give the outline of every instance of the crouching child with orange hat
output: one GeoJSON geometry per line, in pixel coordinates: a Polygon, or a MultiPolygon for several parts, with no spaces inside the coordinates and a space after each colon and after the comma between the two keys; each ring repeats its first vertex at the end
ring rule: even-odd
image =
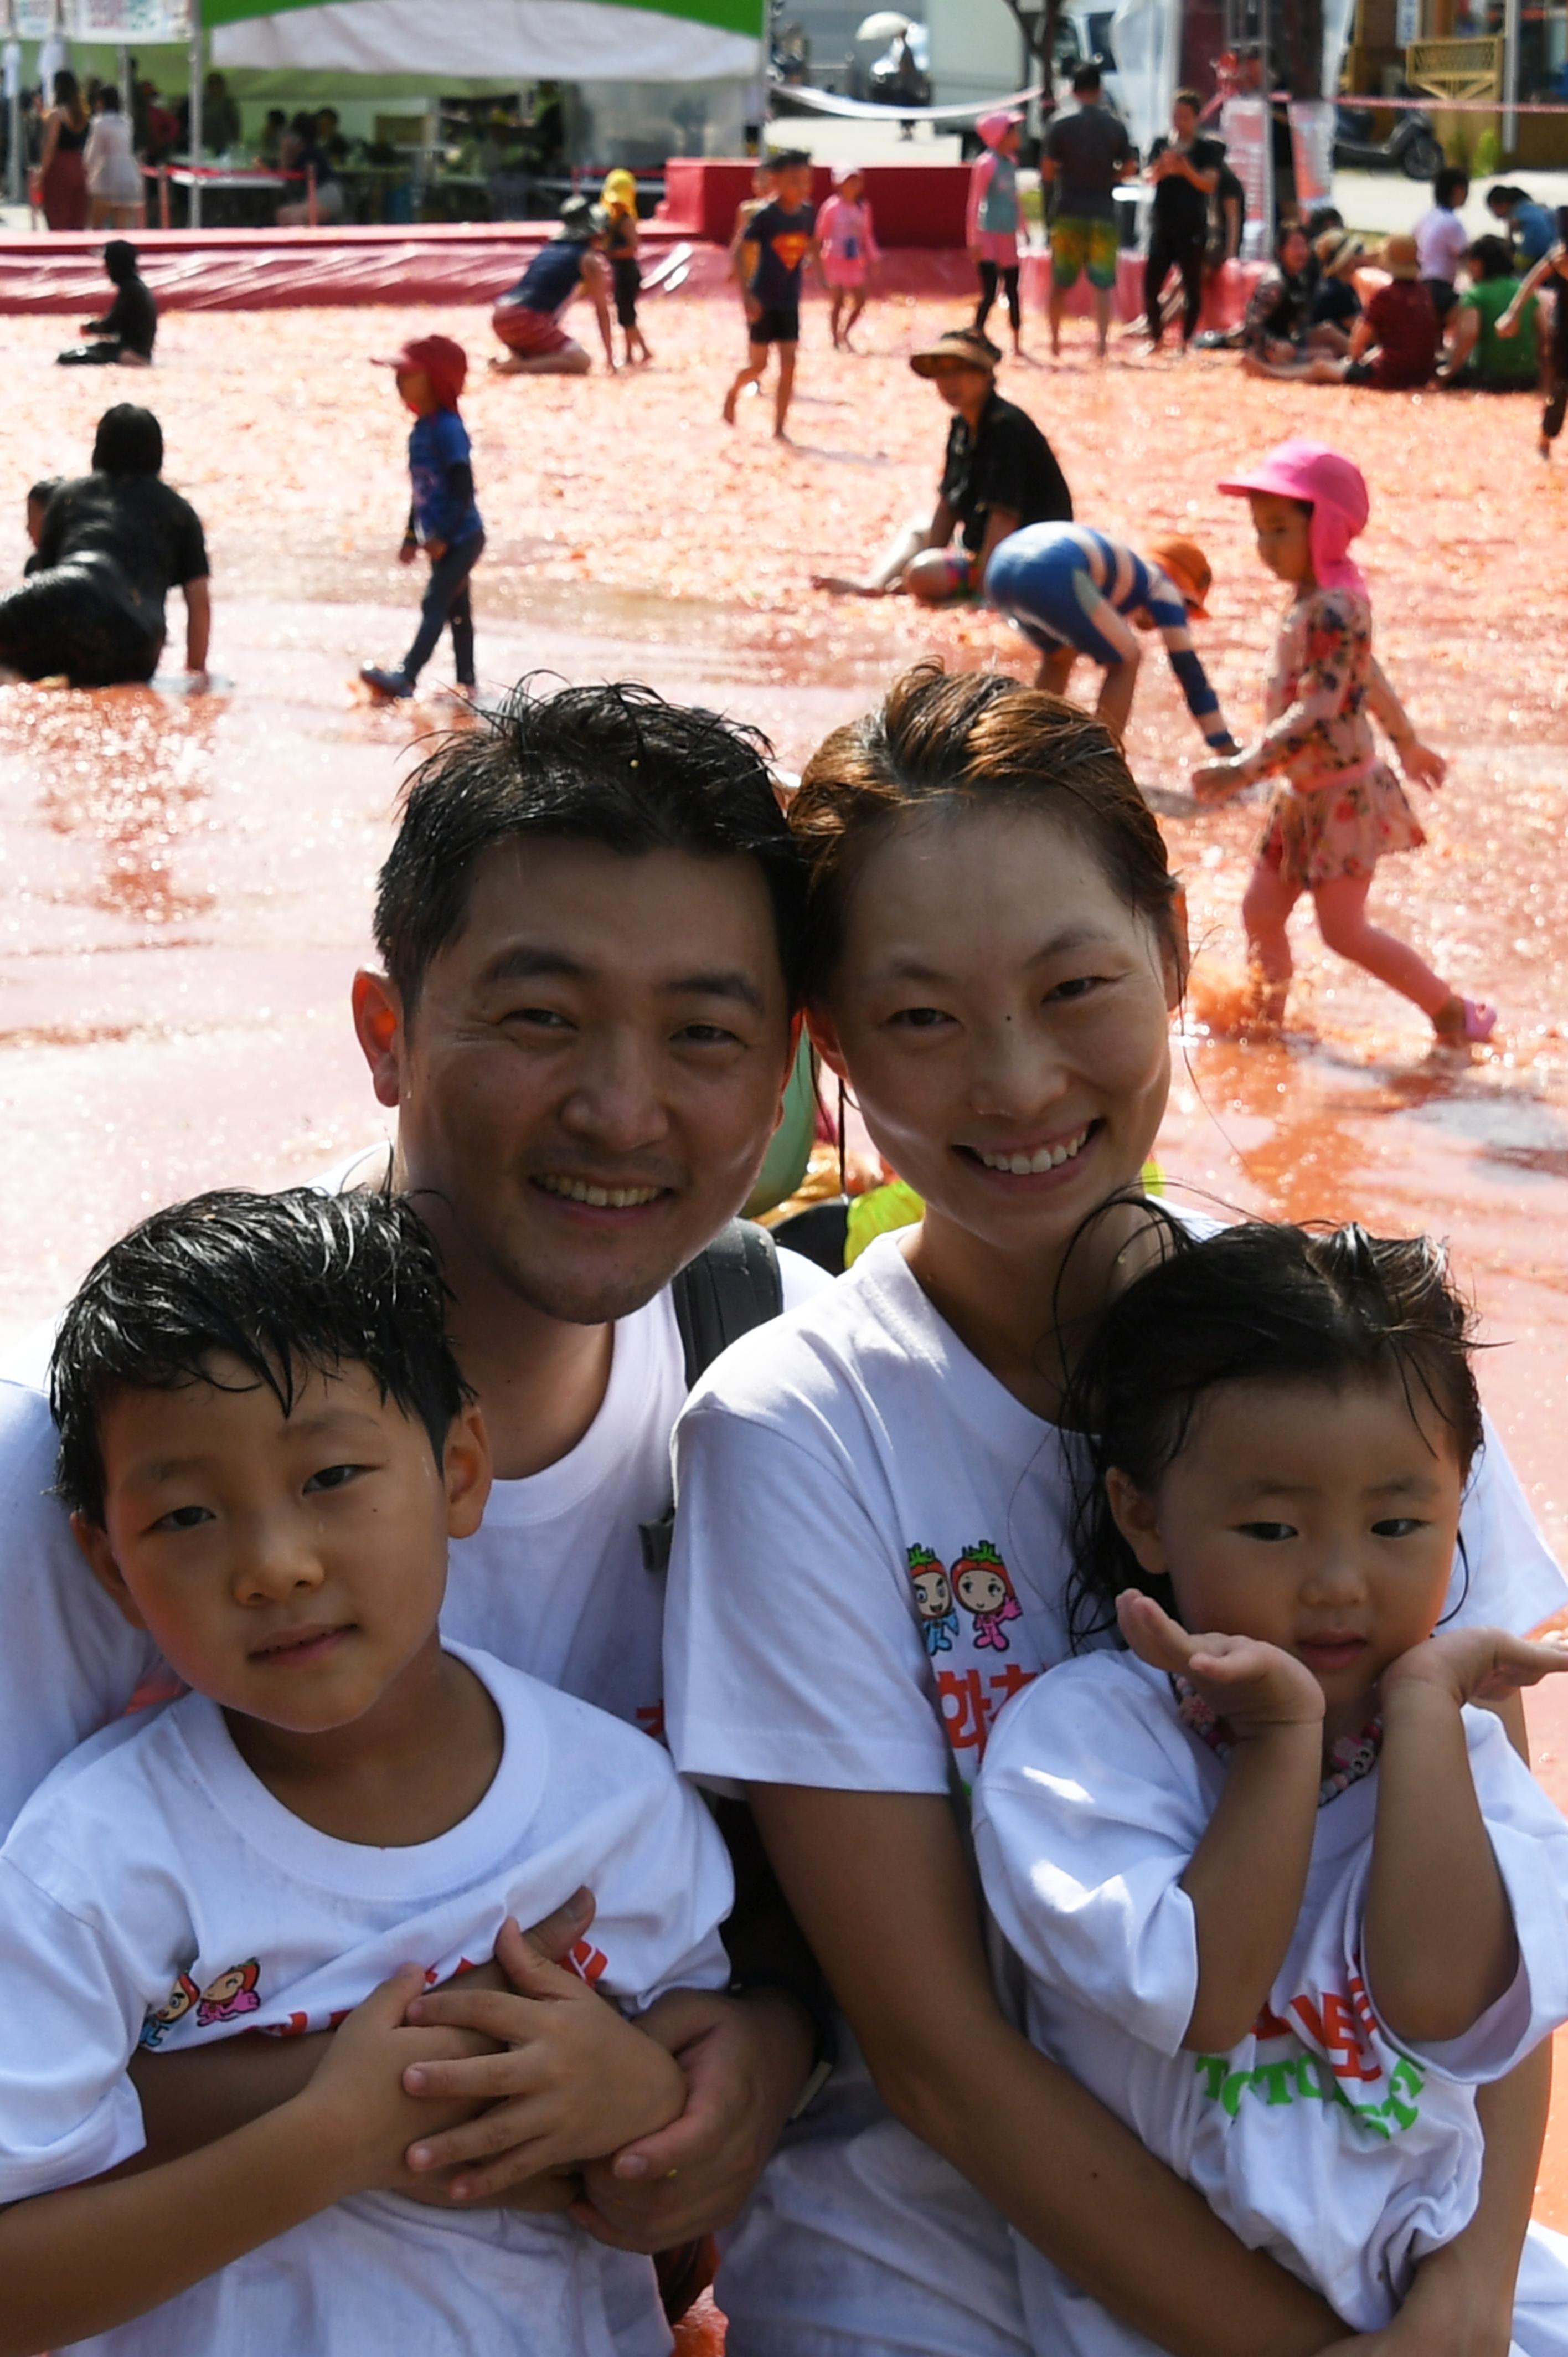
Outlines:
{"type": "Polygon", "coordinates": [[[485,545],[484,529],[476,502],[469,438],[457,407],[468,367],[464,348],[443,335],[411,339],[390,361],[399,394],[414,417],[408,447],[413,501],[398,561],[411,565],[422,547],[431,565],[418,630],[408,653],[395,669],[364,663],[359,677],[379,701],[409,698],[445,628],[450,627],[458,689],[470,692],[476,684],[470,576],[485,545]]]}
{"type": "Polygon", "coordinates": [[[992,606],[1013,621],[1042,655],[1036,685],[1064,696],[1073,667],[1080,654],[1101,665],[1103,676],[1096,706],[1097,716],[1119,737],[1126,733],[1141,658],[1136,630],[1158,630],[1195,723],[1210,747],[1224,753],[1237,749],[1190,636],[1189,620],[1207,619],[1205,602],[1212,574],[1202,551],[1189,539],[1172,538],[1155,543],[1146,554],[1079,523],[1036,523],[1011,534],[993,551],[985,573],[985,596],[992,606]]]}

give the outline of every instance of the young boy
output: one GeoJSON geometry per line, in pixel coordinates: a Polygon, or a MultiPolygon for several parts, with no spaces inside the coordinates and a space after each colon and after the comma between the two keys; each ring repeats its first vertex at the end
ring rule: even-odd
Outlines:
{"type": "Polygon", "coordinates": [[[760,382],[766,371],[769,344],[778,346],[779,368],[775,395],[775,438],[784,439],[795,373],[802,266],[809,256],[821,261],[815,236],[815,210],[810,200],[811,158],[802,151],[789,150],[773,156],[771,167],[772,196],[745,222],[733,253],[733,266],[743,294],[748,327],[748,359],[726,393],[723,412],[725,423],[734,425],[739,395],[746,384],[760,382]]]}
{"type": "Polygon", "coordinates": [[[446,336],[433,335],[407,342],[390,361],[400,396],[416,419],[407,446],[413,494],[408,523],[399,554],[400,564],[413,564],[422,545],[432,565],[418,630],[409,652],[396,669],[364,663],[359,677],[379,701],[412,697],[420,673],[446,626],[451,630],[457,687],[471,692],[476,684],[470,576],[486,544],[483,525],[476,504],[470,442],[457,408],[468,365],[464,349],[446,336]]]}
{"type": "Polygon", "coordinates": [[[62,352],[57,357],[61,365],[152,365],[157,326],[157,304],[151,288],[140,275],[137,251],[128,241],[117,239],[106,244],[102,258],[105,274],[116,291],[107,314],[84,323],[82,332],[91,341],[62,352]]]}
{"type": "Polygon", "coordinates": [[[162,1710],[121,1720],[65,1761],[24,1811],[0,1855],[0,1949],[7,1960],[0,2064],[0,2352],[10,2357],[95,2336],[103,2357],[196,2357],[255,2349],[308,2357],[460,2349],[468,2357],[646,2357],[669,2350],[651,2261],[607,2250],[563,2215],[423,2207],[399,2195],[409,2140],[444,2124],[402,2083],[432,2052],[406,2015],[424,1986],[476,1964],[587,1881],[598,1910],[569,1975],[541,1968],[541,2083],[564,2020],[590,2042],[569,2093],[535,2103],[537,2169],[560,2169],[670,2121],[685,2099],[680,2066],[604,1998],[638,2009],[670,1985],[721,1986],[729,1976],[716,1926],[731,1902],[727,1857],[705,1810],[642,1734],[437,1633],[448,1540],[477,1529],[490,1480],[487,1441],[446,1341],[443,1284],[425,1230],[405,1203],[300,1189],[271,1197],[217,1193],[154,1216],[103,1257],[65,1316],[51,1370],[61,1491],[91,1572],[192,1690],[162,1710]],[[126,2066],[138,2044],[169,2052],[248,2031],[295,2036],[343,2024],[296,2097],[188,2158],[105,2182],[145,2142],[126,2066]]]}

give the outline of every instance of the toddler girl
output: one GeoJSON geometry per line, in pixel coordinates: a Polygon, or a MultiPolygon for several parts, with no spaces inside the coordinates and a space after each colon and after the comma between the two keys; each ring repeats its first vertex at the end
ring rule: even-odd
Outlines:
{"type": "Polygon", "coordinates": [[[1368,521],[1369,500],[1364,479],[1353,463],[1322,444],[1294,439],[1282,444],[1245,476],[1221,483],[1221,491],[1249,498],[1262,561],[1294,593],[1276,643],[1261,738],[1234,757],[1196,769],[1191,782],[1199,800],[1219,802],[1264,776],[1279,777],[1242,910],[1264,1021],[1283,1020],[1293,965],[1286,923],[1299,896],[1311,892],[1324,943],[1421,1006],[1441,1040],[1456,1045],[1488,1039],[1497,1019],[1492,1007],[1460,996],[1406,944],[1368,922],[1366,906],[1378,859],[1426,841],[1399,781],[1378,754],[1369,716],[1376,717],[1393,742],[1406,775],[1434,790],[1445,776],[1443,759],[1421,742],[1373,655],[1368,585],[1347,552],[1368,521]]]}
{"type": "MultiPolygon", "coordinates": [[[[976,1791],[975,1843],[987,1898],[1027,1977],[1029,2036],[1121,2116],[1238,2233],[1316,2288],[1354,2331],[1388,2326],[1423,2257],[1458,2236],[1477,2210],[1484,2145],[1474,2090],[1506,2075],[1568,2015],[1568,1830],[1485,1707],[1568,1665],[1568,1652],[1487,1628],[1444,1628],[1462,1497],[1483,1434],[1462,1307],[1431,1242],[1248,1224],[1197,1240],[1171,1222],[1166,1254],[1113,1303],[1076,1378],[1072,1422],[1093,1434],[1077,1504],[1073,1628],[1079,1645],[1120,1630],[1128,1650],[1082,1652],[1026,1687],[997,1721],[976,1791]]],[[[1031,2348],[1084,2357],[1129,2357],[1154,2345],[1108,2316],[1020,2241],[1031,2348]]],[[[1511,2325],[1516,2357],[1568,2352],[1568,2244],[1533,2228],[1526,2243],[1511,2325]]]]}
{"type": "Polygon", "coordinates": [[[832,168],[832,191],[818,217],[817,231],[824,280],[831,294],[831,328],[834,349],[851,350],[850,334],[866,307],[868,266],[881,261],[869,203],[865,200],[864,174],[858,167],[843,164],[832,168]],[[843,316],[846,301],[849,305],[847,320],[843,316]]]}

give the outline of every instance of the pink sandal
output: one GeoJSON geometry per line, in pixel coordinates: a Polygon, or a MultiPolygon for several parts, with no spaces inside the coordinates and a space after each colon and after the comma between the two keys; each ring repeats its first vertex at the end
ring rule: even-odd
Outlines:
{"type": "Polygon", "coordinates": [[[1457,1000],[1458,1014],[1445,1021],[1434,1020],[1434,1027],[1441,1039],[1466,1044],[1483,1044],[1490,1039],[1498,1019],[1497,1009],[1487,1003],[1463,998],[1457,1000]]]}

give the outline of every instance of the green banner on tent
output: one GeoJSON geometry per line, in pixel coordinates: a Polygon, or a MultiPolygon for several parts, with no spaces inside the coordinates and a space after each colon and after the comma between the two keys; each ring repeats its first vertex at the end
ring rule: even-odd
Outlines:
{"type": "MultiPolygon", "coordinates": [[[[711,27],[760,39],[764,33],[767,0],[619,0],[620,5],[641,8],[652,14],[711,27]]],[[[258,5],[258,0],[202,0],[202,21],[209,27],[242,23],[261,17],[275,17],[298,10],[319,7],[322,0],[265,0],[265,5],[258,5]]],[[[348,0],[348,5],[374,5],[374,0],[348,0]]]]}

